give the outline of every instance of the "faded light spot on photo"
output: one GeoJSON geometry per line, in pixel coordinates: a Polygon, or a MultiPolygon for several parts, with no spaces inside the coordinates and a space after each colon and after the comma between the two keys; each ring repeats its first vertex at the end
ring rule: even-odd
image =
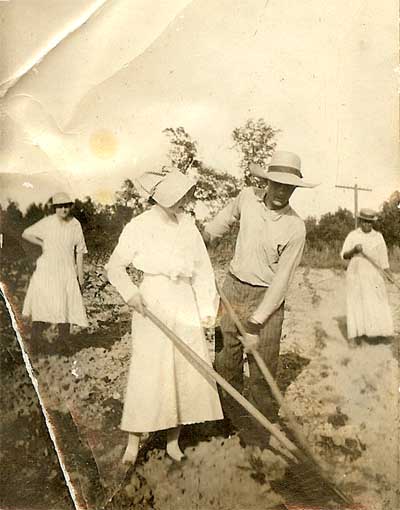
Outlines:
{"type": "Polygon", "coordinates": [[[113,157],[116,153],[118,149],[118,141],[115,135],[110,131],[106,129],[96,130],[91,136],[90,139],[90,148],[92,153],[97,157],[101,159],[109,159],[113,157]]]}

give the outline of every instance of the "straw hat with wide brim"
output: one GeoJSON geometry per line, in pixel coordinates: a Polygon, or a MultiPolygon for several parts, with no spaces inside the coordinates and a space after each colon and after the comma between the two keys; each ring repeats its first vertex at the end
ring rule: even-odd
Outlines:
{"type": "Polygon", "coordinates": [[[52,200],[52,205],[55,206],[60,205],[73,204],[73,201],[69,195],[63,192],[60,192],[53,195],[52,200]]]}
{"type": "Polygon", "coordinates": [[[357,215],[358,219],[359,219],[372,222],[376,221],[378,219],[378,215],[374,210],[366,208],[362,208],[357,215]]]}
{"type": "Polygon", "coordinates": [[[159,172],[146,172],[134,181],[140,193],[147,198],[153,198],[160,206],[167,208],[171,207],[175,204],[191,190],[197,183],[197,181],[191,177],[185,175],[177,169],[173,169],[165,175],[159,172]]]}
{"type": "Polygon", "coordinates": [[[318,185],[303,181],[303,177],[301,171],[301,161],[299,156],[295,153],[284,151],[276,151],[272,156],[267,170],[260,165],[252,163],[249,168],[251,174],[257,177],[263,178],[272,181],[293,186],[307,188],[312,188],[318,185]]]}

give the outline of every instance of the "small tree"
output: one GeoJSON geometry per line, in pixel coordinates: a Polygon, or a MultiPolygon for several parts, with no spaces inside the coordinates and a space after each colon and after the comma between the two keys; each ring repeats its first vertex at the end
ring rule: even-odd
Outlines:
{"type": "Polygon", "coordinates": [[[204,220],[212,217],[227,204],[229,200],[237,196],[241,188],[243,183],[235,177],[224,172],[218,172],[211,168],[200,164],[197,169],[198,179],[195,195],[196,199],[206,207],[207,212],[204,216],[204,220]]]}
{"type": "Polygon", "coordinates": [[[397,190],[390,196],[388,200],[383,203],[380,215],[376,225],[377,230],[381,231],[384,237],[386,242],[389,247],[400,245],[400,191],[397,190]]]}
{"type": "Polygon", "coordinates": [[[234,147],[240,152],[241,156],[240,166],[244,171],[244,179],[246,185],[260,185],[260,180],[250,175],[249,168],[251,162],[265,166],[276,146],[274,139],[279,130],[276,130],[269,126],[264,119],[260,118],[256,120],[248,119],[244,126],[234,129],[232,133],[232,137],[234,141],[234,147]]]}
{"type": "Polygon", "coordinates": [[[73,211],[74,216],[77,218],[82,225],[84,229],[86,228],[90,228],[93,223],[96,212],[96,205],[92,198],[87,195],[83,201],[76,199],[74,204],[73,211]]]}
{"type": "Polygon", "coordinates": [[[176,128],[167,128],[162,131],[168,136],[171,143],[171,148],[168,155],[172,166],[178,168],[184,175],[191,166],[196,166],[197,162],[197,144],[186,131],[183,127],[178,127],[176,128]]]}
{"type": "Polygon", "coordinates": [[[132,209],[135,216],[143,211],[144,207],[144,200],[138,192],[133,182],[129,179],[125,179],[122,186],[120,190],[116,192],[116,205],[119,207],[126,207],[132,209]]]}
{"type": "Polygon", "coordinates": [[[24,218],[25,222],[27,225],[31,225],[35,223],[44,217],[46,214],[45,208],[43,207],[41,203],[37,204],[33,203],[27,208],[24,218]]]}
{"type": "Polygon", "coordinates": [[[25,253],[23,246],[21,235],[26,226],[22,212],[20,211],[18,203],[10,200],[9,201],[6,209],[1,208],[0,213],[0,232],[2,235],[2,245],[0,253],[0,258],[4,264],[6,262],[15,262],[20,257],[24,257],[25,253]]]}
{"type": "Polygon", "coordinates": [[[311,245],[315,247],[317,245],[318,241],[318,221],[316,217],[314,216],[310,216],[305,219],[305,221],[307,242],[311,245]]]}
{"type": "Polygon", "coordinates": [[[314,249],[321,250],[325,248],[329,248],[336,251],[343,242],[348,233],[354,228],[354,218],[352,213],[348,209],[340,208],[334,213],[329,212],[322,215],[318,221],[315,217],[309,217],[305,220],[307,235],[307,247],[314,249]]]}
{"type": "Polygon", "coordinates": [[[198,178],[195,196],[204,207],[201,215],[203,218],[211,216],[224,206],[229,199],[237,195],[241,188],[242,182],[230,175],[224,172],[219,172],[197,160],[197,144],[183,127],[175,128],[168,128],[163,131],[170,139],[172,146],[169,156],[171,165],[179,169],[182,173],[186,174],[190,168],[194,168],[198,178]]]}
{"type": "Polygon", "coordinates": [[[321,216],[318,225],[318,240],[321,242],[331,246],[343,242],[348,233],[354,228],[354,216],[350,211],[344,208],[340,208],[334,213],[327,213],[321,216]]]}
{"type": "Polygon", "coordinates": [[[7,208],[5,212],[5,218],[6,224],[10,225],[14,227],[19,230],[23,228],[23,214],[20,210],[17,202],[9,200],[7,208]]]}

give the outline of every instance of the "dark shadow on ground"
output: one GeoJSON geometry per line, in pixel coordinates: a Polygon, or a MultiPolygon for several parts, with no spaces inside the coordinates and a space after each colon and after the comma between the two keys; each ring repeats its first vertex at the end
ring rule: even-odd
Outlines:
{"type": "Polygon", "coordinates": [[[308,364],[310,360],[292,352],[290,352],[280,355],[278,363],[277,378],[277,383],[282,393],[284,394],[291,383],[295,380],[308,364]]]}
{"type": "Polygon", "coordinates": [[[303,464],[297,465],[292,464],[286,471],[285,475],[282,479],[271,482],[271,487],[284,498],[285,502],[286,508],[331,510],[346,507],[338,506],[341,502],[337,497],[330,484],[326,484],[317,471],[308,468],[308,466],[303,464]]]}
{"type": "Polygon", "coordinates": [[[119,340],[127,333],[131,331],[131,321],[122,319],[117,322],[110,323],[109,321],[106,323],[98,330],[94,333],[90,333],[86,330],[82,330],[75,334],[71,335],[71,350],[69,355],[73,355],[81,350],[89,347],[111,349],[114,342],[119,340]]]}
{"type": "Polygon", "coordinates": [[[1,403],[1,463],[0,508],[10,510],[20,510],[24,508],[46,510],[50,508],[60,510],[74,510],[74,506],[64,479],[53,444],[49,435],[43,414],[36,394],[25,367],[21,351],[12,326],[3,298],[0,296],[0,335],[1,339],[0,354],[0,368],[2,380],[1,403]],[[17,397],[22,388],[25,395],[24,401],[28,407],[19,410],[14,416],[12,399],[17,397]]]}
{"type": "Polygon", "coordinates": [[[337,323],[340,331],[344,339],[347,339],[347,321],[346,316],[336,316],[338,317],[334,317],[334,319],[337,323]]]}

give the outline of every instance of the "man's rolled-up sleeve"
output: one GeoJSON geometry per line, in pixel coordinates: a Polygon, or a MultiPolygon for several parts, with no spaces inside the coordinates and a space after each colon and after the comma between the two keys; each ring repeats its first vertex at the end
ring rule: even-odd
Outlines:
{"type": "Polygon", "coordinates": [[[272,282],[265,294],[264,298],[254,313],[252,314],[251,319],[260,324],[264,324],[273,313],[280,307],[286,296],[287,292],[296,270],[301,260],[305,244],[305,231],[300,233],[296,233],[284,248],[279,260],[277,269],[272,282]]]}
{"type": "Polygon", "coordinates": [[[233,223],[240,218],[240,210],[241,194],[240,194],[234,199],[223,209],[209,222],[205,225],[205,232],[210,235],[211,239],[215,239],[223,236],[227,232],[228,232],[233,223]]]}

